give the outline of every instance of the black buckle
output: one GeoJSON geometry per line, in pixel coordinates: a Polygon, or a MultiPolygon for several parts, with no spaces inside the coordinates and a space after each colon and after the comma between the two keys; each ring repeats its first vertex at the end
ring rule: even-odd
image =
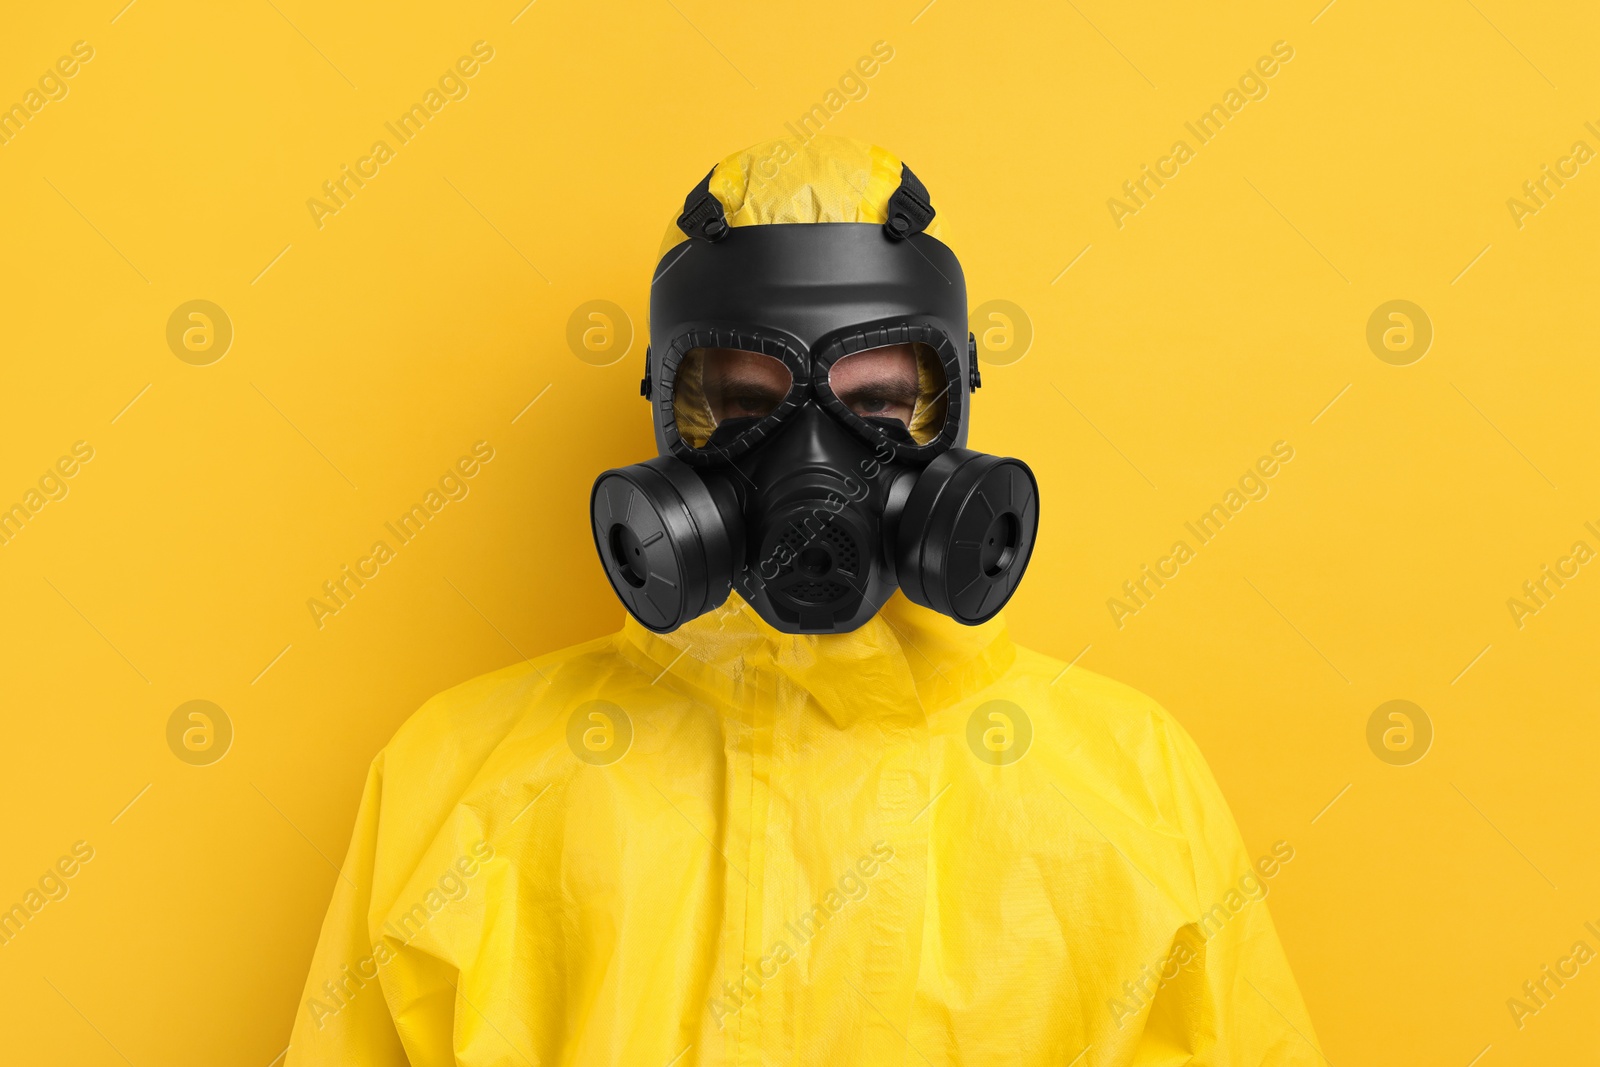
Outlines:
{"type": "Polygon", "coordinates": [[[684,210],[677,223],[680,229],[690,237],[715,242],[726,236],[729,229],[722,204],[709,192],[709,182],[715,171],[715,166],[686,197],[684,210]]]}
{"type": "Polygon", "coordinates": [[[931,205],[927,189],[908,167],[902,164],[901,183],[888,200],[884,233],[893,240],[903,240],[914,234],[923,232],[937,213],[931,205]]]}

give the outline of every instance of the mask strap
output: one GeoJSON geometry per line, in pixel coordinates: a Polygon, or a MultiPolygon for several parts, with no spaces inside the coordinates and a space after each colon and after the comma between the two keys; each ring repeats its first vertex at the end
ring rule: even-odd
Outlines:
{"type": "Polygon", "coordinates": [[[679,228],[690,237],[715,242],[726,236],[729,229],[722,204],[709,190],[709,183],[717,168],[713,167],[686,198],[683,212],[677,221],[679,228]]]}
{"type": "Polygon", "coordinates": [[[888,201],[886,213],[887,218],[883,228],[886,235],[893,240],[903,240],[914,234],[923,232],[937,213],[931,205],[927,189],[908,167],[902,164],[900,184],[888,201]]]}

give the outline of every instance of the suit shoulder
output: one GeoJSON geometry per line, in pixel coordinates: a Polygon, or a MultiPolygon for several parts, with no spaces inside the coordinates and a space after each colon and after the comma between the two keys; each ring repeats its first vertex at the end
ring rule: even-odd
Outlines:
{"type": "Polygon", "coordinates": [[[1127,684],[1097,673],[1079,665],[1066,663],[1025,649],[1019,649],[1013,672],[1025,680],[1028,689],[1044,688],[1046,713],[1065,717],[1079,727],[1104,731],[1127,740],[1152,739],[1182,730],[1171,713],[1153,698],[1127,684]]]}
{"type": "Polygon", "coordinates": [[[410,769],[420,770],[446,762],[455,765],[480,763],[526,715],[537,710],[551,697],[585,678],[603,677],[625,667],[616,650],[614,634],[517,663],[464,681],[431,697],[402,724],[382,753],[390,775],[410,769]]]}
{"type": "Polygon", "coordinates": [[[1036,735],[1046,748],[1056,748],[1057,758],[1077,766],[1089,781],[1098,781],[1102,788],[1134,798],[1151,810],[1171,814],[1179,796],[1211,786],[1197,749],[1178,720],[1159,702],[1131,686],[1082,667],[1020,649],[1013,675],[1022,681],[1017,692],[1040,694],[1034,702],[1046,720],[1035,727],[1036,735]]]}

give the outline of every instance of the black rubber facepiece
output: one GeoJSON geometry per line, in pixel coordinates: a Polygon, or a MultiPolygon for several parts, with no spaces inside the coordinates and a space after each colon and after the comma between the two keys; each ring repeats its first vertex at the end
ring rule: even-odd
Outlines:
{"type": "Polygon", "coordinates": [[[651,290],[650,339],[642,391],[654,408],[658,458],[601,474],[590,498],[594,540],[609,580],[631,614],[652,631],[667,632],[720,605],[735,588],[771,626],[788,633],[842,633],[857,629],[875,614],[899,585],[913,601],[973,626],[994,616],[1014,592],[1031,556],[1039,517],[1037,484],[1025,463],[965,450],[971,393],[977,382],[962,270],[951,249],[921,230],[934,215],[923,185],[904,170],[887,224],[835,223],[728,226],[706,180],[690,194],[681,225],[691,238],[668,251],[657,267],[651,290]],[[872,394],[874,374],[898,380],[905,394],[872,394]]]}
{"type": "MultiPolygon", "coordinates": [[[[822,409],[810,405],[795,413],[768,441],[734,463],[732,478],[746,489],[744,515],[749,551],[748,564],[734,588],[766,619],[787,632],[812,633],[849,632],[873,616],[895,589],[892,566],[885,566],[886,510],[895,469],[877,462],[867,445],[822,409]]],[[[711,480],[724,480],[728,475],[708,469],[704,476],[711,480]]]]}

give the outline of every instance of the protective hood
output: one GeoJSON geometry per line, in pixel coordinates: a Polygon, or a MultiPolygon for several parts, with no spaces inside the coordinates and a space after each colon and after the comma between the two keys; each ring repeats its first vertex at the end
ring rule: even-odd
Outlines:
{"type": "Polygon", "coordinates": [[[775,630],[739,599],[666,635],[628,621],[620,633],[482,677],[432,699],[376,758],[297,1016],[287,1067],[495,1067],[550,1064],[1039,1066],[1320,1065],[1313,1034],[1263,901],[1271,886],[1296,877],[1289,841],[1249,853],[1190,739],[1157,705],[1119,684],[1014,646],[999,619],[969,628],[899,597],[849,635],[792,635],[775,630]]]}

